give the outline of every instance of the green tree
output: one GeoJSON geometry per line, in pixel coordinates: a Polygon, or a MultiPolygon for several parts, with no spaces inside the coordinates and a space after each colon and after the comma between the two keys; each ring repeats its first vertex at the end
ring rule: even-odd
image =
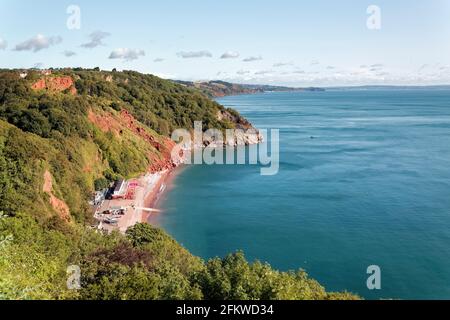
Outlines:
{"type": "Polygon", "coordinates": [[[155,228],[148,224],[144,223],[139,223],[134,226],[126,231],[126,234],[128,238],[134,246],[140,246],[148,244],[153,242],[160,241],[164,240],[166,236],[162,230],[155,228]]]}
{"type": "Polygon", "coordinates": [[[105,189],[109,187],[109,181],[104,177],[103,177],[96,179],[94,182],[94,186],[96,191],[99,191],[105,189]]]}

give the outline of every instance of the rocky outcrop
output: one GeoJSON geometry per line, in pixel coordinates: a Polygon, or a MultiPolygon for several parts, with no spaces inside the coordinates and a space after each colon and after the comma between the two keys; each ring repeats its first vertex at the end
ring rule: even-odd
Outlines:
{"type": "Polygon", "coordinates": [[[225,142],[225,144],[229,146],[250,145],[258,144],[262,142],[263,142],[263,137],[258,130],[253,128],[254,129],[243,130],[239,130],[235,131],[234,139],[230,139],[225,142]]]}
{"type": "Polygon", "coordinates": [[[57,76],[47,76],[42,78],[36,82],[31,86],[33,90],[45,90],[53,92],[61,92],[67,90],[72,94],[76,94],[76,90],[73,79],[71,77],[67,76],[55,77],[57,76]]]}
{"type": "Polygon", "coordinates": [[[218,111],[217,115],[217,119],[221,121],[226,120],[236,125],[236,129],[249,129],[253,128],[252,124],[246,119],[241,116],[236,112],[234,112],[230,109],[226,110],[222,110],[218,111]]]}
{"type": "Polygon", "coordinates": [[[263,141],[263,137],[257,129],[247,120],[238,114],[233,112],[229,110],[220,110],[217,115],[218,120],[227,120],[235,124],[236,128],[233,138],[225,139],[223,145],[229,146],[248,145],[257,144],[263,141]]]}
{"type": "Polygon", "coordinates": [[[218,148],[229,146],[233,147],[242,146],[254,145],[263,142],[263,137],[258,130],[253,128],[254,129],[242,130],[234,130],[232,137],[225,137],[221,140],[214,140],[212,141],[207,138],[204,139],[202,145],[193,145],[193,148],[211,147],[218,148]]]}

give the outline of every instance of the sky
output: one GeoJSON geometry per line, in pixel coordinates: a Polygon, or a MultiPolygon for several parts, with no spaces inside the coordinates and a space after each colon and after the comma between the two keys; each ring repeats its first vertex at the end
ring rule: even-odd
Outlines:
{"type": "Polygon", "coordinates": [[[196,81],[219,80],[243,83],[300,86],[330,86],[383,84],[416,85],[450,84],[450,0],[340,0],[317,0],[313,1],[289,0],[226,0],[169,0],[159,1],[123,0],[106,1],[64,0],[0,0],[0,68],[99,67],[104,70],[125,69],[154,74],[164,78],[196,81]]]}

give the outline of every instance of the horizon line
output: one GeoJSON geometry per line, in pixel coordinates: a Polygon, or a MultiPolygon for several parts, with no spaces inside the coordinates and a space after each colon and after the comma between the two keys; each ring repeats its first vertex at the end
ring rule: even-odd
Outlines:
{"type": "Polygon", "coordinates": [[[339,85],[311,85],[301,86],[278,84],[267,84],[269,83],[260,84],[249,82],[234,82],[221,79],[207,80],[188,80],[164,78],[153,73],[149,72],[148,73],[130,69],[125,69],[117,70],[118,68],[112,68],[111,70],[103,69],[99,67],[59,67],[38,68],[34,67],[22,68],[8,68],[0,67],[0,70],[8,70],[12,71],[27,70],[58,70],[71,69],[69,70],[78,69],[92,70],[99,68],[99,71],[111,72],[115,69],[119,72],[127,71],[131,71],[154,76],[169,81],[179,81],[197,83],[215,82],[219,81],[232,84],[243,85],[265,86],[274,87],[284,87],[292,89],[318,88],[323,89],[353,88],[376,87],[402,87],[409,88],[419,87],[423,88],[432,87],[450,87],[450,83],[434,84],[361,84],[339,85]]]}

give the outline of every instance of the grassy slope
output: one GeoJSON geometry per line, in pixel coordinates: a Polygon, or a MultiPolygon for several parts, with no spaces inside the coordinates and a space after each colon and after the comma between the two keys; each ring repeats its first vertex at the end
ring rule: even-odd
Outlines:
{"type": "Polygon", "coordinates": [[[87,119],[89,112],[120,120],[120,110],[127,110],[137,118],[144,129],[158,141],[163,142],[168,131],[178,126],[192,126],[192,119],[203,119],[208,126],[233,127],[233,123],[219,122],[215,116],[222,107],[189,90],[152,76],[144,76],[137,73],[110,73],[81,70],[77,71],[64,70],[57,73],[74,77],[79,95],[30,91],[30,85],[39,77],[32,73],[26,80],[19,79],[14,72],[0,72],[0,209],[3,213],[0,218],[0,299],[46,299],[69,298],[106,299],[220,299],[231,298],[302,299],[354,298],[347,294],[329,294],[316,282],[302,273],[280,273],[261,263],[251,265],[239,254],[205,262],[193,256],[162,231],[146,225],[137,225],[127,237],[119,234],[101,235],[87,227],[92,215],[87,205],[87,201],[97,179],[112,180],[119,176],[131,177],[146,171],[153,158],[148,155],[159,157],[159,151],[125,126],[119,127],[120,134],[103,130],[87,119]],[[69,206],[72,218],[68,223],[49,203],[49,195],[42,191],[45,170],[50,172],[53,178],[53,194],[69,206]],[[72,291],[66,288],[66,270],[69,265],[80,265],[82,270],[82,290],[72,291]]]}

